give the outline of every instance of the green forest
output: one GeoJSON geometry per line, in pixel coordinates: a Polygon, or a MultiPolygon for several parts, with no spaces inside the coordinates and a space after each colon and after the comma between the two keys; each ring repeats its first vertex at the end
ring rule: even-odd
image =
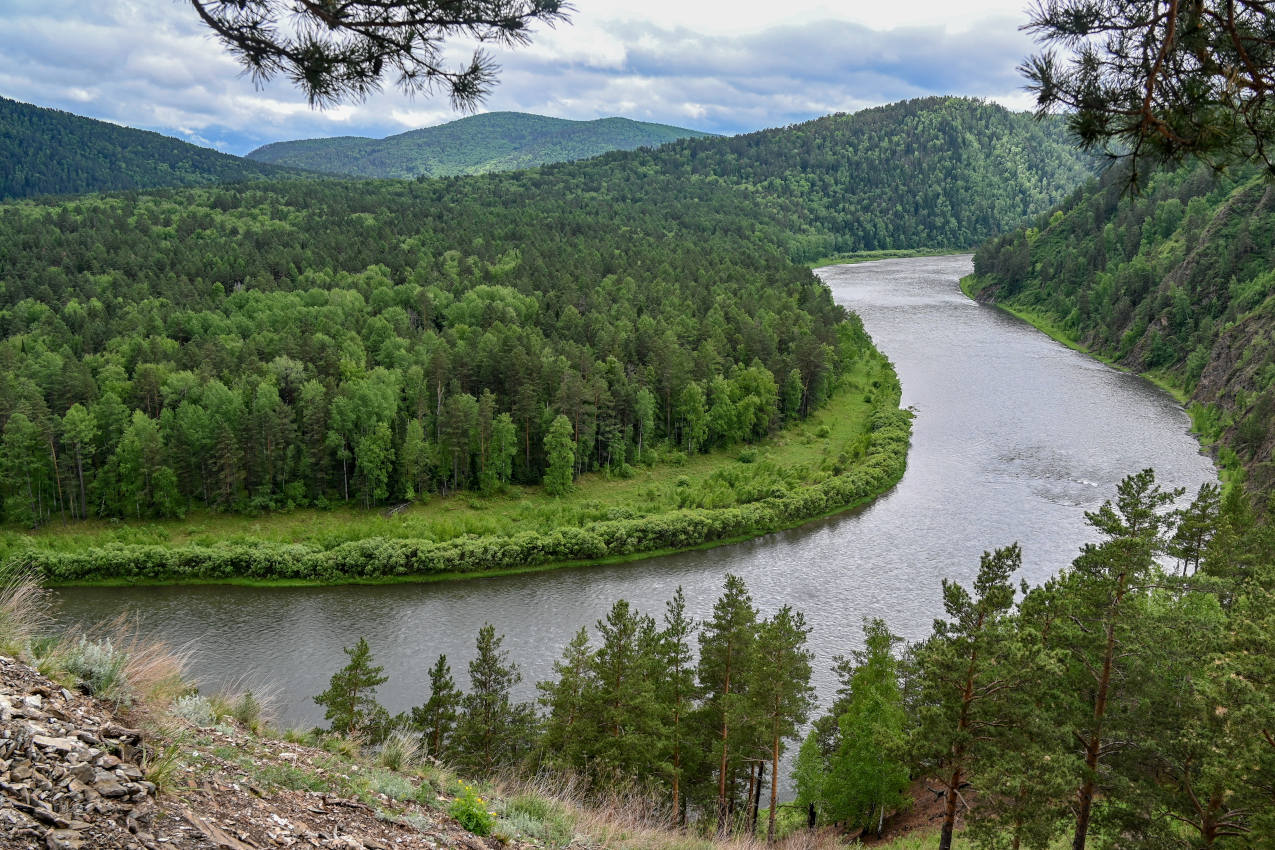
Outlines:
{"type": "Polygon", "coordinates": [[[617,150],[630,150],[645,146],[653,147],[682,138],[696,138],[711,135],[694,130],[621,118],[574,121],[524,113],[496,112],[465,117],[442,125],[414,130],[381,139],[346,137],[276,142],[247,153],[248,160],[354,177],[391,178],[439,177],[522,169],[544,164],[582,159],[617,150]]]}
{"type": "Polygon", "coordinates": [[[1004,232],[1059,202],[1092,172],[1093,161],[1073,147],[1061,121],[1035,121],[1031,116],[975,99],[931,96],[847,114],[832,115],[801,124],[719,139],[682,140],[654,150],[604,156],[602,160],[626,170],[652,168],[667,174],[700,177],[748,187],[758,199],[819,236],[817,241],[803,245],[799,260],[813,260],[845,252],[903,249],[967,249],[1004,232]]]}
{"type": "Polygon", "coordinates": [[[786,472],[764,462],[689,486],[655,513],[587,509],[538,517],[523,541],[473,526],[469,542],[457,528],[367,531],[359,521],[323,540],[241,538],[185,546],[132,536],[65,540],[37,557],[19,535],[6,538],[57,580],[390,577],[615,557],[736,539],[856,504],[897,480],[905,457],[908,426],[885,408],[897,403],[897,382],[858,324],[799,261],[857,244],[963,245],[1052,202],[1060,178],[1082,174],[1081,160],[1046,131],[998,107],[963,99],[928,99],[736,139],[704,139],[523,171],[474,177],[382,182],[297,179],[122,193],[0,206],[0,401],[3,519],[14,529],[93,519],[145,521],[205,512],[238,514],[355,507],[395,512],[433,496],[498,494],[529,485],[560,499],[583,474],[625,479],[639,469],[762,440],[806,419],[834,396],[880,407],[820,459],[786,472]],[[834,207],[890,239],[849,243],[831,234],[834,207]],[[938,193],[914,198],[905,188],[931,179],[938,193]],[[863,200],[912,198],[907,212],[863,200]],[[807,208],[837,186],[854,190],[807,208]],[[857,183],[868,172],[899,185],[857,183]],[[1002,163],[1009,144],[1028,159],[1002,163]],[[979,188],[984,205],[959,200],[979,188]]]}
{"type": "Polygon", "coordinates": [[[1183,492],[1163,490],[1148,469],[1121,481],[1116,497],[1086,516],[1093,535],[1069,567],[1041,586],[1029,588],[1016,577],[1024,554],[1016,544],[985,554],[971,586],[943,583],[943,613],[925,639],[906,646],[878,619],[864,621],[864,647],[836,659],[837,698],[823,715],[814,714],[810,631],[800,612],[785,606],[763,617],[740,578],[727,576],[722,595],[702,623],[689,617],[680,588],[662,612],[639,612],[623,600],[563,647],[552,678],[538,683],[535,703],[518,703],[511,693],[522,677],[492,624],[481,628],[463,691],[445,656],[421,667],[421,705],[393,718],[376,701],[376,687],[385,681],[366,641],[349,648],[350,662],[317,698],[334,732],[379,742],[397,734],[418,735],[431,754],[477,777],[506,771],[582,777],[600,798],[629,786],[660,799],[673,820],[702,835],[772,837],[807,825],[836,824],[851,834],[876,834],[886,816],[911,804],[910,787],[918,780],[944,803],[939,838],[947,847],[959,811],[967,839],[979,848],[1051,848],[1063,839],[1114,847],[1275,847],[1275,746],[1275,667],[1266,649],[1275,638],[1270,527],[1260,524],[1244,491],[1205,484],[1188,506],[1167,510],[1183,492]],[[779,809],[775,777],[785,748],[799,745],[793,771],[796,800],[779,809]]]}
{"type": "Polygon", "coordinates": [[[1125,367],[1154,375],[1192,401],[1195,425],[1207,441],[1220,441],[1220,461],[1233,474],[1244,474],[1255,495],[1266,494],[1275,483],[1275,468],[1269,464],[1275,421],[1275,350],[1272,346],[1272,267],[1275,262],[1275,220],[1269,183],[1253,170],[1239,169],[1220,176],[1201,164],[1155,174],[1138,196],[1128,196],[1126,172],[1117,169],[1075,193],[1057,209],[983,246],[975,255],[976,279],[970,287],[982,297],[1014,309],[1047,329],[1125,367]]]}
{"type": "Polygon", "coordinates": [[[73,194],[171,186],[191,186],[296,174],[295,170],[253,162],[152,132],[134,129],[0,97],[0,200],[52,194],[73,194]]]}

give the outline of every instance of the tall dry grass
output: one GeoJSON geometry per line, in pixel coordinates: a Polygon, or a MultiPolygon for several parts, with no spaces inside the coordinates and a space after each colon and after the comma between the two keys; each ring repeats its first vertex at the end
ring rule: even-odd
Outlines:
{"type": "Polygon", "coordinates": [[[0,652],[30,661],[30,641],[49,627],[52,621],[53,598],[51,593],[43,586],[36,572],[24,563],[13,562],[0,565],[0,652]]]}
{"type": "Polygon", "coordinates": [[[139,723],[153,727],[162,726],[169,709],[177,698],[192,691],[193,687],[188,674],[194,652],[193,645],[179,646],[144,636],[135,617],[123,615],[91,628],[67,634],[49,653],[44,666],[55,665],[76,676],[93,695],[112,703],[139,723]]]}
{"type": "Polygon", "coordinates": [[[751,836],[712,837],[699,834],[694,825],[686,829],[674,828],[672,813],[667,805],[639,789],[631,787],[601,791],[589,787],[577,776],[559,774],[543,774],[530,778],[506,777],[497,783],[500,795],[507,798],[519,795],[538,796],[564,807],[569,811],[577,835],[586,845],[604,847],[610,850],[787,850],[845,850],[845,837],[828,830],[813,831],[799,830],[771,844],[751,836]]]}

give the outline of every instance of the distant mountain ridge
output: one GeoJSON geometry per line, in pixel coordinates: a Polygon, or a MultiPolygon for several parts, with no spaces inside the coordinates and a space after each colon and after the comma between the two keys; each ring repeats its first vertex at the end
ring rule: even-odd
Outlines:
{"type": "Polygon", "coordinates": [[[226,154],[154,132],[135,129],[0,97],[0,200],[51,194],[70,194],[174,186],[184,186],[294,175],[295,171],[226,154]]]}
{"type": "Polygon", "coordinates": [[[711,133],[617,117],[578,121],[517,112],[494,112],[466,117],[445,124],[410,131],[381,139],[346,137],[275,142],[248,153],[248,160],[349,176],[383,178],[439,177],[513,170],[592,157],[604,153],[659,145],[680,139],[710,137],[711,133]]]}

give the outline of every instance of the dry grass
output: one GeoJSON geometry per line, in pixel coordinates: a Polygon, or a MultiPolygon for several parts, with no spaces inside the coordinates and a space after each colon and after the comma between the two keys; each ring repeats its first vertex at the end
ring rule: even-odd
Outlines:
{"type": "Polygon", "coordinates": [[[40,660],[43,668],[57,668],[76,676],[87,690],[128,713],[133,720],[153,728],[161,726],[170,707],[177,698],[194,690],[187,674],[194,651],[190,645],[179,647],[143,636],[134,617],[122,616],[87,630],[66,635],[40,660]]]}
{"type": "Polygon", "coordinates": [[[281,689],[276,685],[266,683],[246,674],[208,698],[215,717],[232,719],[253,733],[260,735],[275,721],[282,701],[281,689]]]}
{"type": "Polygon", "coordinates": [[[619,850],[761,850],[766,847],[781,850],[840,850],[845,847],[844,837],[827,830],[813,832],[798,830],[772,844],[746,835],[722,838],[700,835],[693,826],[684,830],[673,827],[672,813],[664,803],[637,789],[613,789],[600,793],[595,790],[586,791],[585,783],[572,776],[543,775],[532,779],[504,779],[498,785],[501,797],[536,796],[560,805],[569,812],[576,835],[575,844],[619,850]]]}
{"type": "Polygon", "coordinates": [[[12,563],[0,567],[0,651],[30,661],[30,640],[51,624],[52,597],[48,590],[44,588],[35,572],[23,563],[12,563]]]}

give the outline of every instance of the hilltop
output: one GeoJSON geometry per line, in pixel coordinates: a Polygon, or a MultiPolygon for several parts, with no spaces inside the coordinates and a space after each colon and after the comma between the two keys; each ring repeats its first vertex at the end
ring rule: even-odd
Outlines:
{"type": "Polygon", "coordinates": [[[294,175],[296,171],[246,160],[149,131],[135,129],[0,97],[0,200],[54,194],[59,195],[173,186],[188,186],[294,175]]]}
{"type": "Polygon", "coordinates": [[[972,247],[1059,203],[1093,172],[1093,159],[1074,148],[1061,120],[1038,121],[1026,113],[1014,113],[996,104],[960,97],[927,97],[733,137],[677,141],[656,150],[607,155],[592,167],[609,171],[619,180],[654,173],[718,181],[744,188],[761,203],[788,217],[791,229],[812,235],[799,259],[808,261],[848,252],[908,249],[963,249],[972,247]]]}
{"type": "Polygon", "coordinates": [[[641,122],[619,117],[576,121],[518,112],[494,112],[466,117],[441,125],[414,130],[382,139],[343,137],[278,142],[260,147],[247,155],[250,160],[342,175],[381,178],[437,177],[514,170],[550,163],[578,160],[613,151],[660,145],[678,139],[707,137],[712,134],[662,124],[641,122]]]}

